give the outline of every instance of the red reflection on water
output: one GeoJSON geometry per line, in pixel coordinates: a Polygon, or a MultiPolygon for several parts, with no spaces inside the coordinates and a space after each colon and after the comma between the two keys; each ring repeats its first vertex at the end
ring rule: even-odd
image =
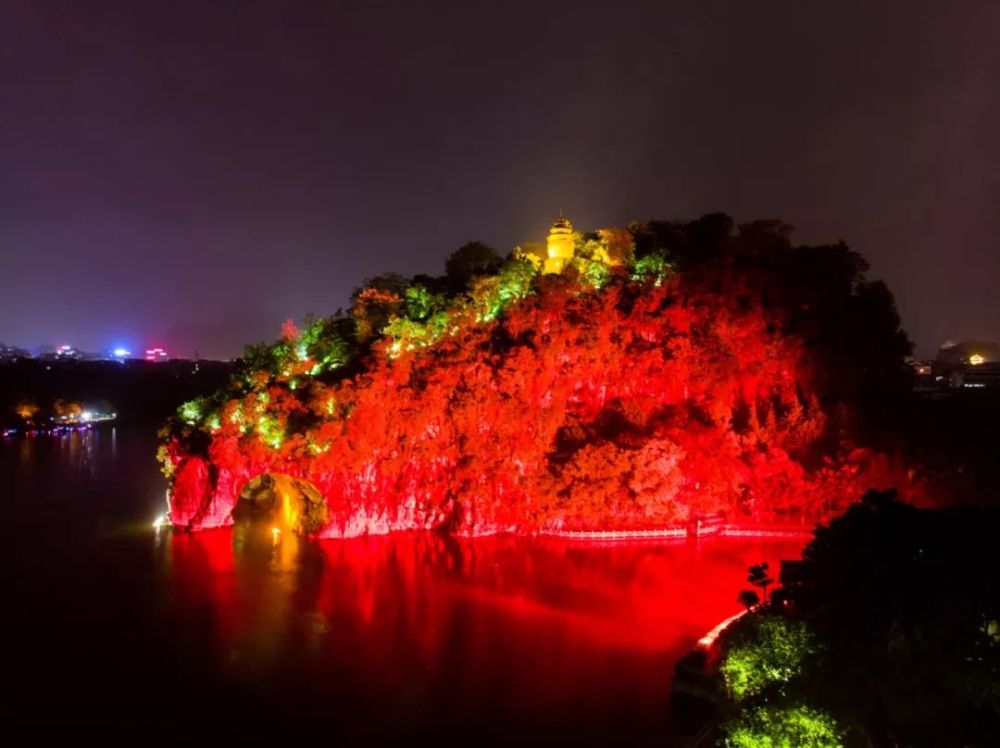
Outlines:
{"type": "Polygon", "coordinates": [[[170,587],[178,620],[210,622],[212,645],[222,668],[235,677],[260,677],[279,669],[308,674],[317,688],[330,690],[333,711],[344,708],[337,694],[348,690],[357,698],[374,700],[391,713],[418,711],[424,720],[460,707],[467,716],[498,710],[515,718],[584,708],[597,714],[626,711],[646,723],[664,718],[673,663],[717,622],[741,609],[736,600],[749,564],[798,556],[804,541],[715,540],[699,544],[651,545],[584,545],[570,541],[500,537],[460,540],[429,534],[401,534],[343,541],[310,541],[286,533],[276,537],[266,528],[238,528],[171,536],[170,587]]]}

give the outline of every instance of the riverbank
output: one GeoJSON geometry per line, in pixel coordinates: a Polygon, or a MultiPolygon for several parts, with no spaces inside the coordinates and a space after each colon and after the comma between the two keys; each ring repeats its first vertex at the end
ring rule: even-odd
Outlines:
{"type": "Polygon", "coordinates": [[[67,418],[77,418],[86,410],[116,415],[116,422],[147,421],[161,423],[185,401],[215,390],[227,382],[233,368],[231,362],[174,360],[162,363],[139,361],[89,361],[22,359],[0,363],[0,431],[36,429],[67,418]]]}

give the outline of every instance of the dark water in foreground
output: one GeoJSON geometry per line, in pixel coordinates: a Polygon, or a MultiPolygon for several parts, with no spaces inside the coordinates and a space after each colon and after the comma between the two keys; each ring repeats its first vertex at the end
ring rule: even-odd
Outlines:
{"type": "Polygon", "coordinates": [[[503,538],[455,541],[428,535],[308,543],[261,528],[186,534],[152,530],[151,522],[163,509],[163,483],[155,463],[153,429],[117,428],[88,434],[0,441],[0,514],[2,518],[3,672],[9,695],[0,700],[4,727],[70,731],[148,726],[153,736],[165,732],[261,735],[276,728],[316,732],[328,741],[373,744],[433,736],[472,743],[660,743],[669,730],[669,678],[676,660],[715,622],[739,609],[734,600],[750,563],[797,556],[801,543],[724,540],[695,544],[584,545],[567,541],[503,538]]]}

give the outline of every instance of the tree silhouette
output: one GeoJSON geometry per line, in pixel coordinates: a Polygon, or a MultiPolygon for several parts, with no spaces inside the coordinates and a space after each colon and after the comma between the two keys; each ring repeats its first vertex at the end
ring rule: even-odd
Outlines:
{"type": "MultiPolygon", "coordinates": [[[[776,657],[775,637],[765,639],[751,627],[765,619],[800,621],[815,633],[819,647],[816,658],[802,661],[801,680],[786,682],[783,694],[769,694],[741,714],[755,718],[770,709],[798,708],[802,702],[828,711],[858,736],[850,745],[996,745],[1000,727],[1000,649],[996,623],[1000,618],[1000,567],[996,562],[996,538],[1000,530],[1000,508],[966,507],[937,510],[923,509],[899,501],[894,491],[870,491],[843,515],[820,527],[774,595],[787,595],[794,617],[764,613],[745,616],[733,630],[754,631],[752,648],[737,639],[744,652],[776,657]]],[[[753,680],[761,674],[760,659],[744,655],[726,669],[753,680]]],[[[757,729],[761,733],[781,729],[774,723],[757,729]]],[[[737,743],[730,732],[731,745],[760,745],[760,741],[737,743]]],[[[816,745],[799,738],[795,745],[816,745]]]]}
{"type": "Polygon", "coordinates": [[[763,600],[766,602],[767,598],[767,587],[774,582],[768,573],[768,564],[764,561],[763,563],[749,567],[749,572],[747,580],[751,584],[761,588],[763,600]]]}
{"type": "Polygon", "coordinates": [[[760,602],[760,598],[755,591],[744,589],[738,595],[738,602],[746,607],[748,611],[760,602]]]}
{"type": "Polygon", "coordinates": [[[447,283],[450,290],[457,293],[467,289],[474,276],[495,275],[503,263],[503,259],[495,249],[484,243],[476,241],[466,243],[447,258],[445,267],[447,283]]]}

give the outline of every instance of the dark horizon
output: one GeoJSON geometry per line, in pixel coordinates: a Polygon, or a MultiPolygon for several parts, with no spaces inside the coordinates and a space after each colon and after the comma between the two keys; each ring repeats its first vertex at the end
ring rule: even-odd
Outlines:
{"type": "Polygon", "coordinates": [[[0,50],[0,237],[5,271],[0,282],[0,342],[28,347],[69,343],[86,350],[163,344],[178,356],[232,357],[244,343],[276,338],[282,319],[334,312],[364,278],[382,272],[439,273],[449,253],[472,238],[506,251],[520,241],[540,238],[561,209],[583,230],[646,218],[687,219],[722,210],[739,221],[777,217],[795,226],[794,242],[817,244],[844,240],[871,262],[870,276],[888,282],[918,355],[929,356],[947,339],[1000,339],[1000,255],[995,246],[1000,227],[1000,181],[991,169],[1000,152],[1000,50],[994,42],[1000,7],[978,2],[907,4],[906,13],[858,2],[821,9],[783,1],[771,5],[627,3],[437,5],[432,15],[408,4],[145,3],[141,6],[4,2],[0,50]]]}

